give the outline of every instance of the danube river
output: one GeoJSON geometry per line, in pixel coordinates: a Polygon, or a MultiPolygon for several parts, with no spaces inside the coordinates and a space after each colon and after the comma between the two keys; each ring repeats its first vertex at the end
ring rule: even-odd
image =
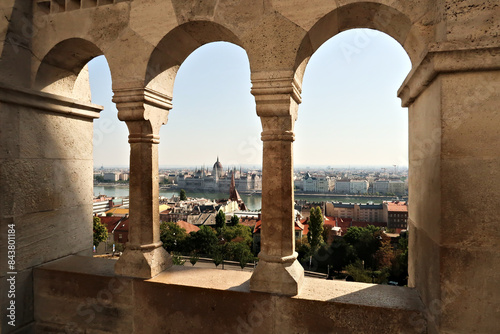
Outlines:
{"type": "MultiPolygon", "coordinates": [[[[319,196],[295,194],[295,200],[305,200],[312,202],[331,201],[349,203],[349,202],[364,203],[372,202],[375,203],[381,203],[382,201],[391,200],[391,197],[359,197],[355,196],[351,197],[341,196],[319,196]]],[[[129,190],[128,186],[94,186],[94,195],[97,196],[101,194],[113,197],[125,197],[129,195],[129,190]]],[[[242,199],[250,210],[257,210],[261,209],[261,195],[259,194],[248,195],[244,194],[240,194],[242,199]]],[[[228,193],[194,192],[187,191],[187,196],[189,197],[213,199],[217,199],[228,198],[228,193]]],[[[171,198],[174,194],[178,196],[178,192],[160,189],[160,196],[171,198]]]]}

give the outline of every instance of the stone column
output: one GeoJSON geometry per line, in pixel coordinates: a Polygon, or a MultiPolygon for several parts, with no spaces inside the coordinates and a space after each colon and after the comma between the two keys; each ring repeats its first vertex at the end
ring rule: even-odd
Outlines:
{"type": "Polygon", "coordinates": [[[297,255],[295,251],[294,228],[293,160],[294,124],[297,118],[298,105],[301,101],[299,84],[294,80],[291,72],[284,75],[280,73],[258,73],[252,75],[252,93],[255,97],[256,101],[257,114],[261,119],[263,130],[262,134],[263,148],[262,211],[261,250],[259,257],[259,263],[250,280],[250,290],[287,295],[295,295],[299,293],[305,272],[297,259],[297,255]]]}
{"type": "Polygon", "coordinates": [[[129,241],[124,252],[115,265],[115,274],[143,278],[151,278],[172,265],[171,257],[161,245],[159,227],[159,195],[158,172],[158,148],[160,127],[167,122],[168,113],[172,106],[170,97],[148,89],[115,89],[113,100],[117,105],[119,119],[126,122],[130,132],[129,141],[131,149],[130,156],[130,195],[129,199],[130,215],[130,222],[129,241]]]}
{"type": "Polygon", "coordinates": [[[498,221],[499,214],[500,162],[499,154],[500,142],[499,130],[500,114],[498,110],[500,99],[500,48],[492,48],[464,50],[451,43],[433,47],[418,67],[413,70],[400,91],[404,106],[409,106],[409,153],[410,157],[409,182],[409,286],[417,289],[427,309],[427,324],[417,317],[411,320],[417,326],[426,327],[428,333],[493,333],[498,331],[498,311],[500,307],[500,288],[496,282],[500,281],[500,255],[498,251],[500,232],[498,221]]]}

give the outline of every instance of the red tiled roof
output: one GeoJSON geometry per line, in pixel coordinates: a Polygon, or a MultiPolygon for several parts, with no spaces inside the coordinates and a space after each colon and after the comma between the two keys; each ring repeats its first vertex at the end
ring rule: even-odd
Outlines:
{"type": "Polygon", "coordinates": [[[327,216],[325,216],[324,223],[324,225],[328,225],[332,227],[336,226],[336,221],[335,217],[327,216]]]}
{"type": "Polygon", "coordinates": [[[112,232],[118,221],[119,221],[124,217],[115,216],[111,216],[109,217],[100,217],[101,221],[101,223],[105,225],[108,231],[108,233],[112,233],[112,232]]]}
{"type": "Polygon", "coordinates": [[[298,231],[303,230],[305,229],[305,225],[304,225],[299,221],[296,220],[295,223],[295,230],[298,231]]]}
{"type": "Polygon", "coordinates": [[[261,227],[261,221],[260,219],[257,223],[256,221],[256,224],[254,228],[253,233],[260,233],[261,227]]]}
{"type": "Polygon", "coordinates": [[[200,230],[200,228],[194,225],[184,221],[180,220],[175,223],[179,226],[179,227],[184,228],[188,234],[191,232],[196,232],[200,230]]]}
{"type": "Polygon", "coordinates": [[[352,218],[344,218],[336,217],[336,226],[341,228],[343,233],[345,233],[349,227],[351,227],[352,222],[352,218]]]}
{"type": "Polygon", "coordinates": [[[256,217],[255,217],[244,216],[240,217],[240,224],[253,228],[256,224],[258,220],[258,218],[256,217]]]}
{"type": "Polygon", "coordinates": [[[389,202],[387,203],[388,211],[393,212],[407,212],[408,210],[407,203],[405,202],[389,202]]]}

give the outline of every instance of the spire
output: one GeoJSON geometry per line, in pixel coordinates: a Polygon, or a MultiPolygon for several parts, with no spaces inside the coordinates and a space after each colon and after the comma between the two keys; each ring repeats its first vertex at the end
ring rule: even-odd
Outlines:
{"type": "Polygon", "coordinates": [[[232,191],[236,189],[235,182],[235,174],[234,170],[233,170],[231,178],[231,182],[230,191],[232,194],[232,191]]]}
{"type": "Polygon", "coordinates": [[[235,201],[237,202],[240,210],[246,211],[247,209],[246,205],[245,204],[241,198],[236,188],[235,181],[235,171],[234,169],[231,176],[230,195],[230,200],[235,201]]]}

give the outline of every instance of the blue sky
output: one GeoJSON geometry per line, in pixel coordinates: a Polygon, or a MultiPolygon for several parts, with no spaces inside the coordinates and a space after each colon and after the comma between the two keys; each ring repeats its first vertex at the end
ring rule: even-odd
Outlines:
{"type": "MultiPolygon", "coordinates": [[[[408,165],[408,120],[407,109],[401,107],[396,92],[411,68],[410,60],[402,47],[388,35],[368,29],[354,29],[337,35],[322,45],[310,59],[303,81],[302,102],[295,128],[294,162],[296,166],[333,166],[408,165]]],[[[212,166],[218,154],[224,166],[237,165],[259,166],[262,160],[261,125],[255,110],[255,103],[250,91],[250,70],[247,56],[244,50],[230,43],[219,42],[205,45],[194,51],[185,61],[180,68],[175,81],[173,97],[173,108],[170,112],[168,124],[162,127],[160,134],[159,156],[160,166],[212,166]]],[[[118,120],[116,108],[112,102],[111,80],[105,57],[98,57],[89,63],[92,94],[92,102],[104,106],[104,111],[94,125],[94,166],[129,166],[128,131],[126,125],[118,120]]]]}

